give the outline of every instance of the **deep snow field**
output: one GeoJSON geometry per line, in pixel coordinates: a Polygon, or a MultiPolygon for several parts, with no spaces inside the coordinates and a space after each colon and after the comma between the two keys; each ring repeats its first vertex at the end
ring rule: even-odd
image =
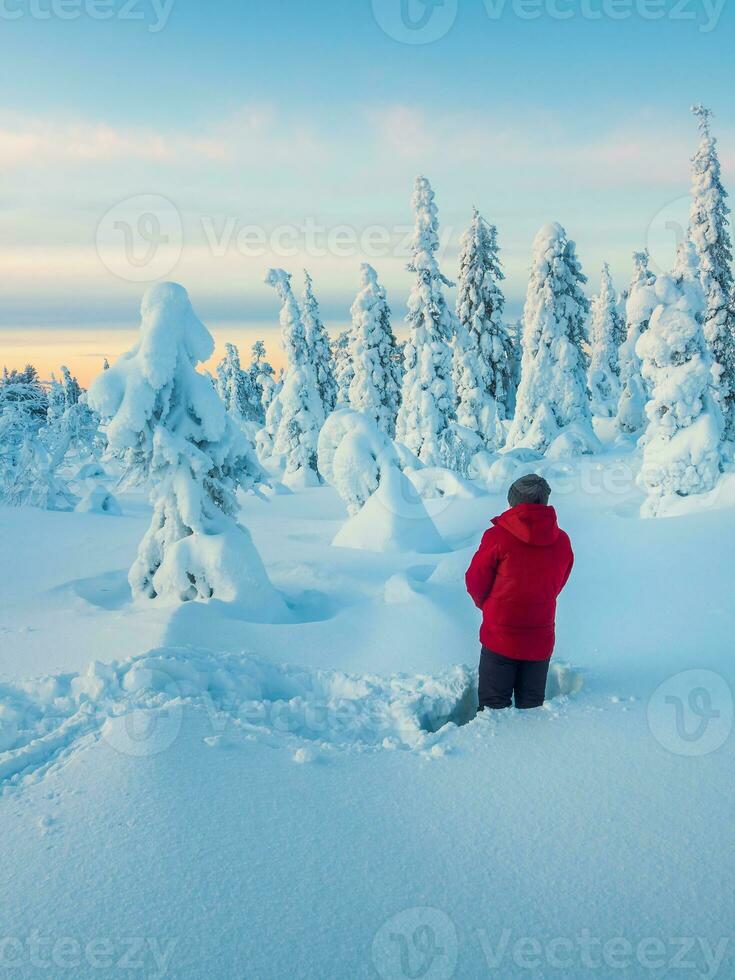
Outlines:
{"type": "Polygon", "coordinates": [[[733,689],[735,474],[725,474],[717,491],[669,519],[641,520],[631,447],[610,446],[600,457],[535,465],[553,485],[552,501],[576,551],[576,569],[559,605],[556,649],[546,705],[537,711],[474,715],[479,616],[464,591],[463,574],[489,520],[505,508],[503,491],[425,501],[449,549],[441,554],[378,554],[330,545],[347,514],[335,491],[326,487],[263,499],[242,496],[242,513],[274,583],[288,600],[287,622],[250,623],[224,602],[171,606],[131,602],[126,575],[151,514],[142,493],[119,494],[122,517],[0,508],[0,708],[1,972],[8,977],[355,978],[735,976],[732,693],[733,689]]]}

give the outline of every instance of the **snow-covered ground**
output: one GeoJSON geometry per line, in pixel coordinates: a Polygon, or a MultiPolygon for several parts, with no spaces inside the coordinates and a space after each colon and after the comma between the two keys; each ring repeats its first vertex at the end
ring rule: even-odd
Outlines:
{"type": "Polygon", "coordinates": [[[324,487],[262,499],[242,496],[242,514],[274,583],[287,599],[288,615],[277,624],[248,621],[230,603],[132,604],[126,577],[151,513],[141,494],[119,494],[122,517],[0,508],[0,839],[3,843],[0,965],[9,977],[350,978],[525,976],[732,976],[735,972],[732,794],[735,767],[732,543],[735,530],[735,474],[725,474],[717,492],[676,518],[641,521],[630,451],[610,448],[592,459],[539,464],[554,489],[552,500],[576,550],[576,568],[559,606],[557,647],[547,704],[537,711],[473,715],[479,615],[464,592],[463,573],[489,519],[504,509],[504,493],[426,500],[447,549],[439,554],[383,554],[331,546],[347,512],[334,490],[324,487]]]}

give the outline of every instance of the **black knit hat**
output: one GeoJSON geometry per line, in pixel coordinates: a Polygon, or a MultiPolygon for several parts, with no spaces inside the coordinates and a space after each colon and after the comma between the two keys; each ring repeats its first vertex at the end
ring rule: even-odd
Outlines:
{"type": "Polygon", "coordinates": [[[544,478],[535,474],[530,474],[521,477],[512,484],[508,493],[508,502],[511,507],[526,503],[547,505],[551,491],[550,486],[544,478]]]}

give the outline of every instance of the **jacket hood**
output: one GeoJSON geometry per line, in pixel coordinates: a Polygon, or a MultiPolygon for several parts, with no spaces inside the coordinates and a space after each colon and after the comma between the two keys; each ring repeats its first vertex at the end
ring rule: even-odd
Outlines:
{"type": "Polygon", "coordinates": [[[507,531],[523,543],[533,546],[543,547],[551,545],[558,539],[560,531],[557,522],[557,516],[554,508],[548,505],[523,503],[511,508],[498,517],[493,518],[492,523],[507,531]]]}

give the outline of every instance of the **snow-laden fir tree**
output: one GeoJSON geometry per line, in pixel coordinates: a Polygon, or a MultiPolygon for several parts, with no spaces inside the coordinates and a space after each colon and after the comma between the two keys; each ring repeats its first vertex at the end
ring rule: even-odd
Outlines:
{"type": "Polygon", "coordinates": [[[335,376],[337,405],[344,407],[349,404],[349,389],[354,373],[351,354],[351,331],[347,329],[340,332],[332,344],[332,352],[335,376]]]}
{"type": "Polygon", "coordinates": [[[250,419],[250,412],[251,408],[248,389],[248,379],[242,369],[238,348],[234,344],[225,343],[225,357],[217,364],[217,391],[228,413],[238,425],[250,419]]]}
{"type": "Polygon", "coordinates": [[[61,384],[64,395],[65,408],[68,408],[78,403],[82,394],[82,390],[76,378],[72,376],[69,370],[65,365],[61,365],[60,369],[62,377],[61,384]]]}
{"type": "Polygon", "coordinates": [[[265,281],[275,289],[282,303],[280,315],[282,343],[287,358],[282,387],[269,409],[268,424],[273,426],[273,455],[282,458],[284,465],[284,482],[291,486],[316,485],[319,481],[317,470],[317,447],[319,431],[324,421],[323,402],[312,363],[300,309],[292,290],[290,274],[281,269],[270,269],[265,281]]]}
{"type": "Polygon", "coordinates": [[[646,423],[645,407],[648,395],[641,371],[640,359],[636,352],[637,342],[648,327],[651,315],[658,302],[655,290],[656,275],[649,269],[649,252],[645,250],[633,252],[634,271],[631,283],[626,293],[625,306],[625,320],[626,338],[619,350],[621,392],[618,405],[617,424],[621,431],[628,434],[638,433],[646,423]]]}
{"type": "Polygon", "coordinates": [[[615,293],[608,264],[604,263],[601,275],[600,290],[591,303],[590,335],[591,355],[589,371],[589,384],[593,413],[607,418],[616,414],[620,395],[620,380],[619,349],[624,331],[624,324],[618,310],[618,300],[615,293]]]}
{"type": "Polygon", "coordinates": [[[711,111],[698,104],[692,110],[699,122],[701,138],[697,152],[692,160],[692,176],[690,222],[690,235],[698,254],[700,274],[706,302],[703,330],[714,361],[715,391],[723,413],[726,439],[735,441],[735,303],[733,299],[732,244],[728,223],[730,211],[726,203],[727,193],[722,183],[716,138],[712,136],[709,123],[711,111]]]}
{"type": "Polygon", "coordinates": [[[402,398],[397,418],[396,439],[428,465],[441,465],[443,461],[442,444],[454,412],[454,395],[452,379],[452,344],[456,331],[456,320],[446,300],[443,287],[453,285],[440,271],[436,254],[439,247],[438,214],[431,185],[425,177],[417,177],[415,183],[412,202],[415,213],[415,227],[411,245],[412,257],[407,269],[416,275],[415,284],[409,296],[406,320],[409,330],[409,337],[405,347],[402,398]]]}
{"type": "Polygon", "coordinates": [[[308,272],[304,270],[304,289],[301,307],[301,317],[303,323],[308,353],[314,373],[325,417],[335,408],[337,396],[337,387],[334,375],[334,368],[329,337],[321,317],[318,303],[313,291],[313,281],[308,272]]]}
{"type": "Polygon", "coordinates": [[[587,281],[577,257],[575,246],[561,225],[555,222],[543,226],[534,238],[532,270],[524,306],[521,375],[514,420],[508,436],[508,447],[527,447],[544,453],[563,432],[565,452],[590,452],[598,444],[592,430],[589,398],[586,380],[587,363],[583,345],[586,341],[585,324],[590,304],[580,287],[587,281]]]}
{"type": "Polygon", "coordinates": [[[108,423],[107,432],[111,449],[121,451],[132,449],[146,459],[153,516],[128,577],[135,597],[166,597],[177,600],[216,598],[237,601],[253,616],[268,618],[281,607],[247,531],[235,521],[237,486],[248,487],[262,477],[248,441],[231,419],[210,380],[196,368],[212,356],[214,341],[193,310],[186,289],[175,283],[163,283],[150,288],[142,300],[140,335],[137,345],[96,378],[89,393],[90,403],[108,423]]]}
{"type": "Polygon", "coordinates": [[[390,438],[394,437],[400,393],[400,366],[398,362],[395,337],[392,330],[390,310],[384,289],[378,281],[377,273],[371,265],[364,262],[361,266],[361,288],[351,307],[352,326],[350,331],[352,376],[348,391],[349,403],[352,409],[373,419],[380,430],[390,438]]]}
{"type": "Polygon", "coordinates": [[[513,369],[510,337],[502,319],[505,300],[499,284],[504,277],[499,260],[496,228],[485,221],[475,208],[471,224],[461,239],[460,266],[456,311],[459,324],[455,341],[453,373],[457,405],[457,421],[477,434],[486,448],[494,452],[505,437],[498,420],[509,418],[513,369]]]}
{"type": "Polygon", "coordinates": [[[636,350],[641,360],[643,377],[650,387],[651,395],[646,407],[649,424],[644,437],[644,455],[639,480],[649,496],[642,509],[644,517],[664,514],[670,501],[678,497],[707,492],[714,488],[721,472],[723,423],[722,414],[712,395],[712,359],[702,329],[706,301],[699,279],[696,255],[688,242],[680,250],[675,271],[676,277],[660,276],[654,286],[658,303],[650,319],[649,327],[638,340],[636,350]]]}
{"type": "Polygon", "coordinates": [[[266,359],[266,349],[263,340],[257,340],[251,349],[251,363],[248,371],[252,396],[259,404],[258,421],[263,422],[265,418],[265,414],[273,398],[276,386],[275,377],[275,372],[272,366],[266,359]]]}

